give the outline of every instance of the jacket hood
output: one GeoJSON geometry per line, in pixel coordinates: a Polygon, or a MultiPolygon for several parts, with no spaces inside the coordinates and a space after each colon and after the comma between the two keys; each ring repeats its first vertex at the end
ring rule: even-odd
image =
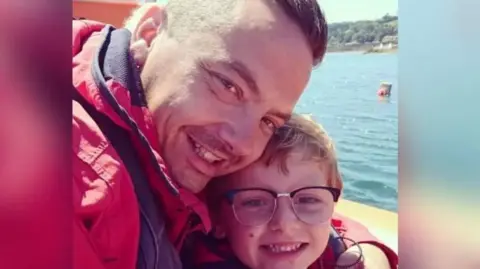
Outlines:
{"type": "Polygon", "coordinates": [[[155,191],[159,194],[159,198],[165,203],[171,200],[164,197],[166,190],[174,196],[178,196],[184,205],[192,209],[199,215],[204,226],[204,230],[209,230],[211,225],[205,204],[194,194],[180,187],[169,177],[169,173],[163,159],[159,154],[160,150],[156,128],[152,115],[148,109],[145,95],[140,78],[140,71],[129,52],[131,33],[126,29],[116,29],[112,26],[92,21],[83,21],[74,28],[72,52],[73,56],[73,85],[84,98],[99,111],[109,117],[114,123],[130,132],[132,136],[132,141],[143,153],[144,159],[158,176],[150,179],[150,183],[155,191]]]}

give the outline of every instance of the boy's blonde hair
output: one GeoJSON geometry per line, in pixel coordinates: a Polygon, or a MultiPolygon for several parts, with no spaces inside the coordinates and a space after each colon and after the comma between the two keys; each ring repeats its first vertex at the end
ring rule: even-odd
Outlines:
{"type": "MultiPolygon", "coordinates": [[[[278,129],[269,141],[261,157],[256,163],[261,162],[268,166],[275,164],[279,165],[281,172],[288,174],[287,160],[293,154],[300,154],[303,160],[315,162],[319,165],[319,169],[324,169],[327,175],[327,187],[337,188],[343,190],[343,185],[342,178],[338,167],[338,163],[333,142],[321,125],[314,121],[310,115],[303,114],[293,114],[287,123],[278,129]]],[[[206,192],[207,204],[213,213],[217,211],[219,204],[219,193],[222,189],[224,180],[228,180],[229,175],[212,179],[206,187],[206,192]]]]}
{"type": "MultiPolygon", "coordinates": [[[[305,161],[310,161],[315,162],[319,165],[319,169],[324,169],[327,174],[327,187],[337,188],[343,190],[343,184],[339,169],[334,145],[327,133],[320,124],[316,123],[310,115],[293,114],[284,126],[280,127],[270,139],[261,157],[257,162],[261,162],[268,166],[275,164],[279,165],[279,168],[283,173],[288,174],[287,160],[293,154],[300,154],[305,161]]],[[[228,179],[229,175],[212,179],[207,186],[207,194],[216,193],[222,184],[223,180],[228,179]]]]}
{"type": "Polygon", "coordinates": [[[274,163],[278,163],[282,172],[288,174],[287,160],[291,154],[300,154],[304,160],[319,163],[317,164],[327,171],[327,186],[338,188],[342,191],[343,185],[342,178],[338,166],[334,143],[325,130],[321,125],[314,121],[310,115],[293,114],[289,121],[283,126],[279,128],[270,140],[266,147],[261,159],[268,166],[274,163]]]}

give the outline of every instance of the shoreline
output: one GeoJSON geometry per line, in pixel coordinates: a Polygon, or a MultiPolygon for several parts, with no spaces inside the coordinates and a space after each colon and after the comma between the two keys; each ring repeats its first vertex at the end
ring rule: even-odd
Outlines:
{"type": "Polygon", "coordinates": [[[362,48],[357,48],[359,49],[335,49],[327,50],[327,53],[345,53],[354,52],[366,54],[389,54],[396,53],[398,52],[398,48],[386,49],[378,49],[370,48],[366,49],[362,48]]]}

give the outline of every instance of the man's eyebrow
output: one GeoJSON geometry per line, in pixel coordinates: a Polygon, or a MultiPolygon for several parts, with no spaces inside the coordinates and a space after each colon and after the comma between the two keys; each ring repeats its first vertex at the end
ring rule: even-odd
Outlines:
{"type": "Polygon", "coordinates": [[[276,117],[280,118],[286,122],[291,118],[291,114],[290,113],[286,113],[281,111],[273,111],[269,114],[271,114],[276,117]]]}
{"type": "Polygon", "coordinates": [[[234,60],[230,60],[232,61],[223,61],[221,62],[223,66],[235,72],[246,82],[248,86],[256,96],[260,96],[260,91],[251,71],[247,66],[240,61],[234,60]]]}

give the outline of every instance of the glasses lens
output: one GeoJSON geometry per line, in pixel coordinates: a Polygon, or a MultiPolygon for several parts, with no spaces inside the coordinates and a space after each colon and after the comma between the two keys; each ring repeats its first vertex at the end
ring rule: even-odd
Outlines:
{"type": "Polygon", "coordinates": [[[293,206],[298,218],[307,223],[312,224],[319,224],[328,221],[331,217],[333,213],[334,209],[334,201],[332,193],[329,190],[317,188],[311,188],[309,189],[304,189],[296,193],[293,199],[293,206]]]}
{"type": "Polygon", "coordinates": [[[245,190],[239,192],[235,194],[233,201],[233,207],[235,215],[238,221],[244,225],[255,226],[261,225],[266,223],[270,220],[272,215],[275,208],[275,198],[269,192],[261,190],[245,190]]]}

